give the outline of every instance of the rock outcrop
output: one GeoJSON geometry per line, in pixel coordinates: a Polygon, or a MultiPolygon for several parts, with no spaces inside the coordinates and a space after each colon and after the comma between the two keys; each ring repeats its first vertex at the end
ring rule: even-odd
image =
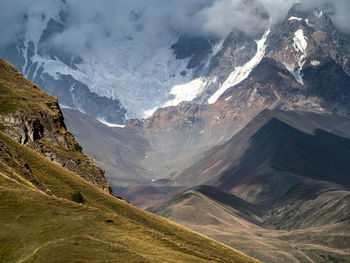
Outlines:
{"type": "Polygon", "coordinates": [[[71,133],[67,131],[62,113],[56,98],[50,96],[43,92],[37,87],[30,82],[24,79],[18,71],[11,65],[0,59],[0,69],[1,73],[0,83],[3,94],[1,99],[7,100],[0,109],[0,123],[4,132],[9,136],[18,142],[29,147],[54,162],[79,175],[94,185],[109,193],[112,192],[111,188],[104,176],[104,171],[96,165],[92,159],[82,153],[82,149],[76,141],[71,133]]]}

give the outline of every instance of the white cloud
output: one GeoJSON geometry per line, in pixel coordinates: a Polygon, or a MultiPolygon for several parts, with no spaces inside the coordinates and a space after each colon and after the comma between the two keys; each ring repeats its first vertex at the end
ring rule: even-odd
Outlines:
{"type": "MultiPolygon", "coordinates": [[[[61,34],[56,34],[51,40],[51,44],[59,48],[78,55],[82,54],[91,53],[98,57],[108,56],[120,41],[131,40],[147,44],[151,47],[155,47],[176,33],[187,33],[191,35],[200,36],[222,37],[232,30],[236,29],[244,31],[249,34],[266,30],[270,21],[274,23],[284,18],[289,9],[297,0],[149,0],[145,1],[135,0],[38,0],[34,1],[16,0],[1,0],[0,5],[0,48],[15,40],[21,32],[25,32],[32,39],[38,39],[49,18],[60,19],[59,13],[64,12],[66,30],[61,34]]],[[[344,0],[332,1],[328,0],[303,0],[305,8],[311,8],[315,6],[326,6],[330,10],[329,14],[339,29],[350,32],[349,22],[350,0],[344,0]]]]}

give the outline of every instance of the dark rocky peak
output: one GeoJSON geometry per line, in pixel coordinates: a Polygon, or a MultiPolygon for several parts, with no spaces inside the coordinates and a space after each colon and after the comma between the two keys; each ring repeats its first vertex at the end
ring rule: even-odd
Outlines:
{"type": "Polygon", "coordinates": [[[65,29],[65,26],[61,23],[51,18],[50,19],[47,23],[46,29],[43,32],[40,38],[39,43],[39,44],[43,44],[51,38],[56,34],[62,33],[65,29]]]}
{"type": "Polygon", "coordinates": [[[65,25],[60,22],[50,18],[47,24],[45,29],[42,33],[38,45],[38,51],[37,51],[40,56],[46,56],[52,59],[57,59],[61,61],[71,68],[76,69],[76,65],[80,64],[83,61],[81,57],[63,51],[57,47],[55,47],[51,41],[55,35],[63,33],[65,29],[65,25]]]}
{"type": "Polygon", "coordinates": [[[331,57],[322,58],[316,65],[313,59],[310,65],[306,65],[302,72],[304,76],[304,82],[308,88],[308,92],[312,95],[320,97],[323,101],[322,106],[325,107],[331,108],[333,112],[345,116],[349,116],[350,87],[350,77],[344,72],[343,68],[336,63],[331,57]]]}
{"type": "Polygon", "coordinates": [[[301,3],[297,3],[292,6],[288,12],[286,19],[287,17],[287,19],[291,17],[295,17],[304,18],[304,19],[308,17],[312,14],[312,12],[304,7],[301,3]]]}
{"type": "Polygon", "coordinates": [[[291,78],[292,76],[290,73],[281,62],[277,61],[272,58],[266,57],[261,60],[261,61],[253,70],[250,75],[255,77],[248,78],[250,77],[247,78],[246,82],[252,83],[250,82],[252,81],[265,83],[273,82],[277,80],[277,78],[280,79],[291,78]]]}
{"type": "Polygon", "coordinates": [[[268,41],[268,45],[266,53],[268,57],[272,57],[284,64],[289,71],[293,74],[298,82],[303,84],[303,76],[301,72],[306,65],[311,63],[314,66],[319,65],[321,60],[328,58],[332,58],[349,76],[350,72],[350,44],[349,37],[335,28],[327,12],[331,12],[327,8],[323,9],[316,8],[308,9],[301,4],[296,4],[290,10],[286,18],[272,28],[268,41]]]}
{"type": "Polygon", "coordinates": [[[242,65],[249,61],[255,54],[257,49],[255,39],[260,39],[261,35],[256,37],[248,35],[242,31],[233,31],[228,34],[223,43],[220,49],[211,60],[208,74],[213,75],[220,75],[220,73],[228,71],[232,71],[232,68],[242,65]]]}
{"type": "Polygon", "coordinates": [[[177,42],[171,46],[174,52],[176,59],[183,59],[190,58],[190,61],[188,63],[187,68],[190,69],[199,67],[203,60],[212,52],[212,48],[210,40],[203,37],[192,37],[185,34],[180,36],[177,42]]]}
{"type": "Polygon", "coordinates": [[[314,31],[322,31],[328,34],[344,34],[338,30],[334,25],[331,18],[334,13],[332,5],[325,5],[318,7],[310,8],[300,3],[292,6],[285,18],[278,26],[282,26],[285,32],[287,32],[296,27],[303,25],[304,27],[308,27],[314,31]]]}

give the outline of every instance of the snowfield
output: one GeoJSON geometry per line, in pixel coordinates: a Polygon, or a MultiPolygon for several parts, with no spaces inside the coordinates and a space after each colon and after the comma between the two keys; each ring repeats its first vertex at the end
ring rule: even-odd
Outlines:
{"type": "Polygon", "coordinates": [[[266,45],[266,41],[268,36],[270,32],[269,28],[263,35],[261,39],[256,41],[257,47],[257,51],[254,57],[244,65],[236,67],[234,70],[224,82],[220,87],[208,100],[208,104],[212,104],[216,102],[219,97],[229,88],[238,84],[247,78],[251,72],[260,62],[264,56],[265,55],[266,45]]]}

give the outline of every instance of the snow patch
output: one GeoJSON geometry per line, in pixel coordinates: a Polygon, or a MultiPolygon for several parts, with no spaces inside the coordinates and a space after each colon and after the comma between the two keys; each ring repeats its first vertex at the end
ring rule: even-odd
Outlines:
{"type": "Polygon", "coordinates": [[[24,55],[24,63],[23,67],[22,72],[25,78],[26,76],[27,78],[26,70],[28,63],[28,46],[29,41],[27,42],[28,41],[24,41],[24,47],[23,51],[24,55]]]}
{"type": "Polygon", "coordinates": [[[207,84],[207,80],[204,78],[197,78],[187,83],[173,86],[171,89],[170,94],[174,96],[175,97],[171,100],[167,101],[162,107],[175,106],[182,102],[187,101],[191,101],[196,98],[199,94],[203,92],[204,89],[207,84]]]}
{"type": "Polygon", "coordinates": [[[311,65],[316,66],[320,65],[321,64],[320,61],[316,60],[312,60],[311,63],[311,65]]]}
{"type": "Polygon", "coordinates": [[[103,119],[99,118],[97,118],[98,121],[107,126],[110,127],[125,128],[125,125],[116,124],[110,123],[103,119]]]}
{"type": "Polygon", "coordinates": [[[323,15],[323,11],[321,10],[317,11],[314,12],[315,16],[318,16],[316,17],[321,18],[323,15]]]}
{"type": "Polygon", "coordinates": [[[306,24],[310,27],[313,27],[313,25],[311,24],[309,19],[305,19],[306,24]]]}
{"type": "Polygon", "coordinates": [[[144,119],[152,116],[154,113],[155,112],[157,111],[158,107],[154,107],[154,108],[149,109],[143,112],[142,118],[144,119]]]}
{"type": "Polygon", "coordinates": [[[291,21],[295,20],[299,21],[303,20],[303,19],[299,17],[292,16],[287,20],[291,21]]]}
{"type": "Polygon", "coordinates": [[[219,97],[229,88],[238,84],[248,77],[251,71],[258,65],[265,54],[267,37],[270,33],[270,29],[264,33],[264,34],[261,39],[256,41],[257,45],[257,51],[254,57],[244,65],[236,67],[235,69],[229,76],[216,92],[208,99],[208,104],[212,104],[216,102],[219,97]]]}
{"type": "Polygon", "coordinates": [[[303,81],[301,72],[305,63],[307,45],[307,39],[302,29],[298,29],[294,34],[293,42],[294,40],[293,46],[298,55],[298,68],[295,72],[295,70],[291,71],[295,78],[299,83],[303,85],[303,81]]]}
{"type": "Polygon", "coordinates": [[[224,100],[226,101],[230,100],[232,97],[232,95],[228,97],[224,100]]]}
{"type": "Polygon", "coordinates": [[[59,103],[60,108],[63,109],[69,109],[76,110],[71,107],[60,103],[59,103]]]}
{"type": "Polygon", "coordinates": [[[206,68],[210,65],[211,59],[215,56],[222,50],[223,46],[224,43],[228,35],[227,33],[226,35],[221,38],[219,42],[218,42],[213,45],[212,46],[212,52],[209,57],[205,65],[205,69],[206,68]]]}
{"type": "Polygon", "coordinates": [[[223,47],[223,45],[228,35],[227,33],[225,36],[221,38],[219,42],[214,45],[213,44],[212,51],[212,56],[218,55],[216,54],[221,51],[223,47]]]}
{"type": "Polygon", "coordinates": [[[294,43],[293,45],[295,49],[297,52],[299,51],[303,53],[304,54],[306,54],[307,43],[307,39],[304,35],[304,33],[302,29],[298,29],[295,33],[294,36],[293,41],[294,39],[294,43]]]}
{"type": "Polygon", "coordinates": [[[37,73],[39,69],[42,65],[37,64],[37,65],[34,72],[33,76],[33,80],[35,80],[37,76],[37,73]]]}

